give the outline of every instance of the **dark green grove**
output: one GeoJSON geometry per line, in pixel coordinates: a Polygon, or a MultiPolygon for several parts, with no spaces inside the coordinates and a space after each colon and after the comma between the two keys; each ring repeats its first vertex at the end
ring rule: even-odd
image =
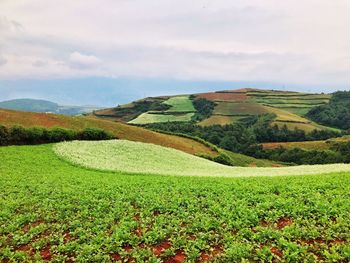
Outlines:
{"type": "Polygon", "coordinates": [[[14,126],[9,128],[0,125],[0,146],[13,145],[22,145],[37,144],[58,142],[62,141],[81,140],[101,140],[114,139],[115,137],[109,133],[101,129],[91,128],[87,128],[83,130],[79,131],[73,131],[73,130],[56,127],[51,129],[46,129],[41,127],[37,127],[25,128],[21,126],[14,126]]]}

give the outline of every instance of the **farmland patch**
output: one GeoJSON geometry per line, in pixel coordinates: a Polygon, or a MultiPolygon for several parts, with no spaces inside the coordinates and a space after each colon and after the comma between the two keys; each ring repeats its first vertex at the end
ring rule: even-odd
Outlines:
{"type": "Polygon", "coordinates": [[[232,167],[223,165],[198,157],[194,156],[172,149],[150,144],[139,143],[120,140],[94,142],[88,141],[77,141],[60,143],[54,146],[54,150],[58,155],[75,164],[89,168],[108,171],[113,171],[129,173],[169,175],[190,176],[221,176],[226,177],[249,176],[267,176],[302,175],[323,173],[330,172],[343,172],[350,171],[350,164],[312,165],[307,165],[287,167],[266,168],[264,167],[232,167]]]}

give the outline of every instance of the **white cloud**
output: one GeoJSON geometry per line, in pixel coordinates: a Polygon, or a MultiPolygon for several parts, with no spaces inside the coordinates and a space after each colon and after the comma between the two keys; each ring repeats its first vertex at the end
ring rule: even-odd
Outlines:
{"type": "Polygon", "coordinates": [[[84,69],[86,69],[95,67],[100,64],[101,61],[97,57],[92,55],[88,55],[82,54],[78,52],[74,52],[70,54],[69,59],[70,66],[73,68],[84,69]]]}
{"type": "Polygon", "coordinates": [[[235,80],[298,82],[302,84],[314,83],[345,84],[350,82],[349,67],[350,36],[348,30],[350,23],[350,2],[346,0],[307,0],[302,2],[290,0],[255,0],[241,1],[219,0],[176,1],[170,0],[62,0],[59,5],[53,6],[44,0],[31,1],[3,1],[0,5],[0,31],[5,32],[0,34],[0,52],[8,59],[0,72],[0,78],[14,78],[30,76],[43,78],[85,76],[115,76],[166,77],[186,79],[235,80]]]}

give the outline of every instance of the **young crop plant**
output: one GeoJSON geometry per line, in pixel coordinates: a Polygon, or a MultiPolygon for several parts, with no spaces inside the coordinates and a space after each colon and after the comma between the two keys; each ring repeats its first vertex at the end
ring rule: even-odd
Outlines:
{"type": "Polygon", "coordinates": [[[57,157],[50,145],[0,147],[0,186],[2,190],[0,194],[0,262],[189,262],[349,262],[350,234],[349,173],[315,175],[292,177],[264,177],[228,178],[140,175],[92,170],[73,165],[57,157]]]}

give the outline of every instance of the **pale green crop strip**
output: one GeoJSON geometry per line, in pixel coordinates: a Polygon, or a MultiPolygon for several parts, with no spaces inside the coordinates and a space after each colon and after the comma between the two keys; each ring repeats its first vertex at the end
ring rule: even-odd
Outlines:
{"type": "Polygon", "coordinates": [[[223,165],[198,157],[173,149],[151,144],[121,140],[112,140],[110,141],[79,141],[67,142],[56,144],[53,148],[56,154],[73,163],[79,165],[89,168],[101,170],[122,172],[127,173],[167,175],[190,176],[219,176],[228,177],[251,176],[276,176],[297,175],[320,174],[336,172],[350,172],[350,164],[310,165],[287,167],[266,168],[260,167],[231,167],[223,165]]]}

